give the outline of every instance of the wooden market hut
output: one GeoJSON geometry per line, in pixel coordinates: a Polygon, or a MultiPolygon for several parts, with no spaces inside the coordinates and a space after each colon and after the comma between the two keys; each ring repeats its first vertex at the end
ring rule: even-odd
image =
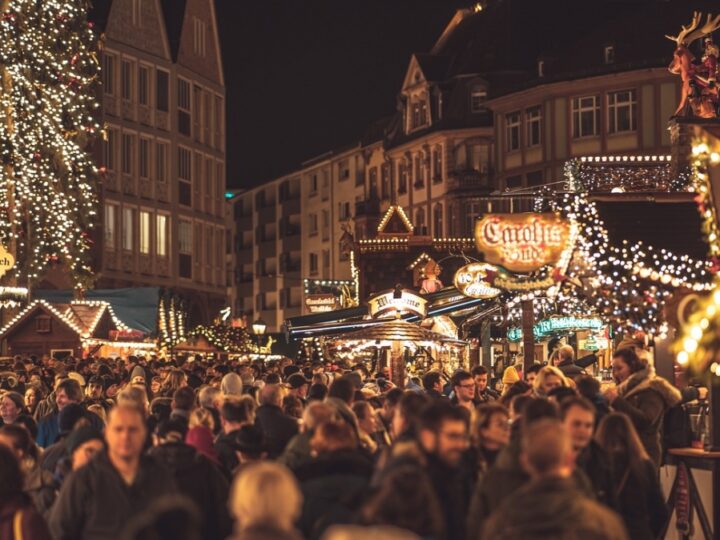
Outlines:
{"type": "Polygon", "coordinates": [[[75,301],[65,304],[52,304],[43,300],[35,300],[23,310],[0,331],[0,338],[8,355],[39,355],[48,354],[59,357],[72,356],[81,357],[86,349],[111,341],[111,332],[130,330],[115,315],[109,303],[100,301],[75,301]]]}

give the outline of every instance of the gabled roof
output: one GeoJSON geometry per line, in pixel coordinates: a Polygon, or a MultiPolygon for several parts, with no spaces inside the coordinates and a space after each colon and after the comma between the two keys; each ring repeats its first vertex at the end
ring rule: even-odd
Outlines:
{"type": "Polygon", "coordinates": [[[98,324],[106,313],[108,313],[116,329],[129,330],[129,328],[116,317],[109,303],[94,301],[75,301],[69,304],[51,304],[43,300],[35,300],[23,310],[3,328],[0,331],[0,339],[5,337],[8,333],[24,322],[33,314],[39,310],[45,311],[49,315],[57,319],[82,338],[92,337],[98,324]]]}
{"type": "Polygon", "coordinates": [[[412,234],[414,231],[414,227],[405,213],[402,207],[398,205],[393,205],[388,208],[378,227],[378,233],[395,234],[412,234]]]}
{"type": "Polygon", "coordinates": [[[172,61],[177,62],[181,39],[184,20],[185,16],[187,0],[161,0],[161,5],[165,23],[171,55],[172,61]]]}

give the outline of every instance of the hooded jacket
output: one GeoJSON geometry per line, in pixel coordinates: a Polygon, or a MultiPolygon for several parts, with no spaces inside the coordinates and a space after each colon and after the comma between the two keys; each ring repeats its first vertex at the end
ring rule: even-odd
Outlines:
{"type": "Polygon", "coordinates": [[[680,391],[663,378],[656,376],[653,368],[649,367],[632,374],[617,387],[618,397],[610,404],[614,410],[625,413],[631,420],[651,460],[659,467],[662,459],[661,440],[661,428],[665,412],[670,408],[680,403],[682,397],[680,391]]]}

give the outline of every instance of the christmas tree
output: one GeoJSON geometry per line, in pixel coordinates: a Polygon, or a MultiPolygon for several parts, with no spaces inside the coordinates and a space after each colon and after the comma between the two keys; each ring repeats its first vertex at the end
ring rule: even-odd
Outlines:
{"type": "Polygon", "coordinates": [[[97,218],[96,183],[99,174],[88,149],[101,130],[95,118],[100,108],[95,96],[100,70],[96,52],[98,41],[87,17],[89,2],[85,0],[2,0],[0,26],[0,161],[0,242],[14,252],[17,262],[12,274],[18,284],[32,283],[42,278],[50,265],[63,264],[77,289],[90,288],[93,278],[90,232],[97,218]]]}

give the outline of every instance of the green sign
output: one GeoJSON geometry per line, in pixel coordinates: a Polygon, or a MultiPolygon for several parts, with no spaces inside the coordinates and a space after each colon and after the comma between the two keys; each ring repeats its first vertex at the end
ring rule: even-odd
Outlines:
{"type": "MultiPolygon", "coordinates": [[[[533,332],[536,339],[542,339],[558,332],[566,331],[589,330],[601,330],[605,325],[601,319],[593,317],[552,317],[541,321],[534,325],[533,332]]],[[[510,341],[520,341],[522,338],[522,330],[518,327],[513,327],[508,330],[507,336],[510,341]]]]}

